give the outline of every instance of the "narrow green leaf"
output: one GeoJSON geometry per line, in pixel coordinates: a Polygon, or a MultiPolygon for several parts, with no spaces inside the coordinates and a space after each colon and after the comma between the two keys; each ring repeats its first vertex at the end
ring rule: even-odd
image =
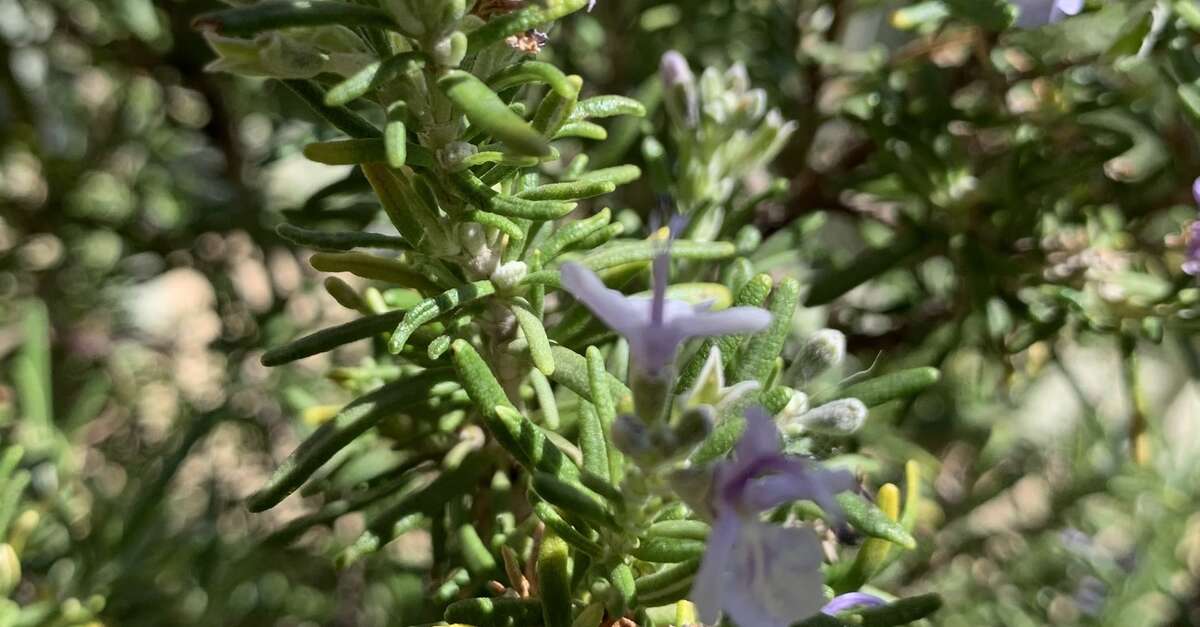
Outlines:
{"type": "Polygon", "coordinates": [[[410,250],[408,244],[400,237],[370,232],[348,231],[340,231],[334,232],[301,228],[289,223],[282,223],[276,229],[277,233],[285,239],[297,245],[324,251],[349,251],[355,248],[373,248],[397,250],[410,250]]]}
{"type": "Polygon", "coordinates": [[[637,180],[641,177],[641,169],[634,165],[622,165],[590,171],[575,179],[579,181],[607,181],[619,186],[630,183],[637,180]]]}
{"type": "Polygon", "coordinates": [[[535,366],[542,374],[549,376],[554,373],[555,365],[550,343],[541,320],[525,306],[517,304],[511,308],[529,346],[530,355],[535,366]]]}
{"type": "Polygon", "coordinates": [[[532,83],[543,83],[549,85],[556,93],[565,98],[575,97],[578,92],[577,88],[562,71],[552,64],[538,61],[526,61],[508,66],[492,75],[486,82],[489,87],[497,93],[516,86],[532,83]]]}
{"type": "Polygon", "coordinates": [[[559,428],[560,418],[556,400],[549,381],[540,370],[535,369],[530,372],[530,380],[536,396],[542,419],[542,423],[548,430],[555,431],[559,428]]]}
{"type": "Polygon", "coordinates": [[[709,524],[696,520],[671,520],[657,522],[651,525],[645,535],[656,537],[697,540],[702,541],[707,539],[710,529],[709,524]]]}
{"type": "Polygon", "coordinates": [[[573,89],[565,95],[554,90],[546,94],[539,105],[531,122],[533,128],[544,136],[557,138],[560,130],[574,111],[579,91],[582,87],[582,78],[577,75],[571,75],[566,78],[573,89]]]}
{"type": "Polygon", "coordinates": [[[565,520],[550,504],[540,499],[534,499],[532,504],[534,513],[547,527],[573,547],[595,558],[601,558],[604,554],[604,549],[598,544],[565,520]]]}
{"type": "Polygon", "coordinates": [[[195,18],[192,23],[193,28],[210,31],[229,36],[247,36],[270,30],[297,27],[313,27],[337,25],[350,27],[397,28],[390,15],[381,9],[347,2],[320,0],[272,0],[251,5],[205,13],[195,18]]]}
{"type": "Polygon", "coordinates": [[[567,542],[551,533],[543,537],[536,563],[538,594],[541,601],[544,620],[547,627],[570,627],[572,614],[571,575],[569,565],[569,552],[567,542]]]}
{"type": "Polygon", "coordinates": [[[327,352],[345,344],[390,331],[404,318],[406,311],[394,311],[383,314],[365,317],[308,335],[282,346],[266,351],[261,358],[261,363],[268,367],[274,367],[314,355],[327,352]]]}
{"type": "Polygon", "coordinates": [[[305,80],[293,79],[279,81],[307,103],[317,115],[336,128],[354,138],[368,138],[379,137],[379,130],[359,115],[344,107],[331,107],[324,104],[325,94],[321,87],[314,82],[305,80]]]}
{"type": "Polygon", "coordinates": [[[490,281],[484,280],[448,290],[437,296],[423,301],[408,311],[389,339],[388,349],[393,354],[399,354],[411,335],[420,327],[442,316],[452,312],[459,307],[495,293],[495,287],[490,281]]]}
{"type": "Polygon", "coordinates": [[[885,540],[908,549],[916,549],[916,542],[912,535],[898,522],[892,518],[877,506],[858,495],[853,493],[845,492],[835,497],[845,514],[848,522],[856,529],[868,536],[885,540]]]}
{"type": "MultiPolygon", "coordinates": [[[[310,143],[306,145],[303,151],[305,157],[312,161],[328,165],[382,164],[389,163],[389,149],[385,139],[378,137],[363,138],[310,143]]],[[[435,159],[428,149],[414,143],[404,143],[405,159],[403,164],[430,169],[436,165],[435,159]]]]}
{"type": "MultiPolygon", "coordinates": [[[[584,256],[578,262],[594,271],[598,271],[626,264],[651,261],[660,251],[660,242],[646,240],[631,242],[620,242],[584,256]]],[[[726,242],[704,242],[685,240],[678,240],[671,244],[671,257],[676,260],[713,261],[731,258],[737,253],[733,244],[726,242]]]]}
{"type": "Polygon", "coordinates": [[[578,121],[593,118],[603,118],[619,116],[645,117],[646,109],[640,102],[634,99],[617,95],[603,95],[579,101],[569,121],[578,121]]]}
{"type": "Polygon", "coordinates": [[[438,85],[451,101],[466,114],[469,121],[504,143],[518,153],[537,156],[548,154],[549,145],[542,135],[508,107],[488,86],[471,74],[460,70],[448,70],[438,81],[438,85]]]}
{"type": "Polygon", "coordinates": [[[611,480],[609,470],[607,444],[605,439],[603,426],[593,404],[587,401],[581,401],[579,406],[578,429],[578,443],[582,456],[582,469],[585,473],[597,476],[606,482],[611,480]]]}
{"type": "MultiPolygon", "coordinates": [[[[402,115],[398,115],[393,110],[389,110],[389,117],[384,128],[384,145],[388,165],[392,168],[402,168],[408,163],[409,155],[407,137],[407,127],[402,115]]],[[[427,167],[420,163],[413,163],[418,166],[427,167]]]]}
{"type": "MultiPolygon", "coordinates": [[[[551,379],[590,401],[595,401],[591,397],[591,387],[586,358],[568,348],[558,345],[552,345],[552,352],[556,366],[551,379]]],[[[618,407],[631,402],[631,393],[625,384],[608,374],[607,380],[612,393],[618,400],[618,407]]]]}
{"type": "Polygon", "coordinates": [[[575,208],[576,204],[553,201],[533,201],[498,193],[468,171],[461,171],[453,174],[451,179],[459,190],[473,203],[494,213],[510,217],[542,221],[558,219],[570,213],[575,208]]]}
{"type": "Polygon", "coordinates": [[[613,566],[608,573],[608,579],[611,585],[610,594],[609,613],[614,616],[623,616],[637,605],[637,590],[634,576],[630,566],[622,562],[613,566]]]}
{"type": "Polygon", "coordinates": [[[539,245],[537,249],[540,253],[543,262],[553,260],[560,253],[572,244],[586,237],[597,230],[607,225],[611,219],[611,209],[605,208],[595,215],[585,219],[571,222],[555,230],[553,234],[539,245]]]}
{"type": "Polygon", "coordinates": [[[423,293],[435,292],[440,288],[428,279],[426,274],[414,269],[400,260],[357,252],[317,253],[311,256],[309,262],[314,269],[324,272],[348,272],[362,278],[389,282],[402,287],[414,289],[423,293]]]}
{"type": "Polygon", "coordinates": [[[510,219],[500,215],[476,210],[472,210],[463,215],[464,221],[476,222],[484,226],[494,228],[507,235],[513,240],[519,241],[524,239],[525,235],[524,231],[520,226],[510,219]]]}
{"type": "Polygon", "coordinates": [[[249,498],[246,506],[253,512],[263,511],[277,504],[294,491],[337,452],[385,418],[425,398],[433,385],[445,379],[447,372],[439,370],[426,372],[414,377],[387,384],[380,388],[363,396],[344,407],[335,418],[324,424],[297,447],[272,475],[266,485],[249,498]]]}
{"type": "Polygon", "coordinates": [[[457,534],[459,549],[464,564],[473,577],[484,580],[494,578],[497,572],[497,562],[473,525],[469,523],[458,526],[457,534]]]}
{"type": "Polygon", "coordinates": [[[404,73],[424,67],[427,57],[420,51],[410,51],[394,55],[385,60],[372,63],[335,86],[325,96],[324,101],[327,106],[340,106],[363,96],[373,90],[381,87],[394,80],[404,73]]]}
{"type": "Polygon", "coordinates": [[[533,473],[532,487],[537,494],[549,503],[571,514],[577,515],[588,521],[616,530],[621,528],[603,500],[585,490],[577,484],[561,480],[552,474],[538,471],[533,473]]]}
{"type": "Polygon", "coordinates": [[[542,432],[538,427],[514,408],[488,365],[469,343],[460,339],[452,343],[452,356],[456,370],[468,394],[484,418],[485,424],[493,436],[520,464],[528,469],[536,469],[571,481],[578,477],[580,470],[542,432]]]}
{"type": "Polygon", "coordinates": [[[751,337],[738,353],[732,368],[731,379],[735,382],[750,380],[765,382],[791,331],[791,322],[799,302],[800,284],[793,279],[787,277],[772,291],[767,305],[772,317],[771,325],[764,331],[751,337]]]}
{"type": "Polygon", "coordinates": [[[818,406],[832,400],[843,398],[857,398],[868,407],[875,407],[891,401],[910,397],[918,394],[936,383],[940,378],[940,372],[934,367],[918,367],[884,375],[842,388],[835,392],[814,396],[811,402],[813,406],[818,406]]]}
{"type": "Polygon", "coordinates": [[[657,563],[677,563],[695,559],[703,555],[706,545],[704,541],[698,540],[653,536],[642,538],[639,546],[632,551],[632,555],[640,560],[657,563]]]}
{"type": "Polygon", "coordinates": [[[576,121],[563,124],[553,135],[553,139],[574,138],[602,141],[607,139],[607,130],[603,127],[597,124],[586,121],[576,121]]]}
{"type": "Polygon", "coordinates": [[[641,603],[646,604],[650,603],[665,604],[659,600],[666,596],[681,591],[685,596],[690,588],[694,575],[699,571],[701,557],[691,559],[664,567],[650,574],[639,577],[635,580],[635,586],[641,603]]]}
{"type": "Polygon", "coordinates": [[[603,195],[615,191],[616,185],[609,181],[569,181],[565,182],[548,184],[518,193],[517,197],[528,200],[545,200],[566,201],[579,200],[603,195]]]}
{"type": "MultiPolygon", "coordinates": [[[[601,351],[594,346],[589,346],[585,357],[587,361],[590,396],[602,429],[601,435],[605,442],[611,441],[611,430],[617,416],[617,411],[608,380],[611,376],[607,371],[601,351]]],[[[616,484],[620,482],[624,475],[624,457],[616,447],[607,447],[607,465],[604,472],[595,473],[600,477],[607,477],[610,482],[616,484]]]]}

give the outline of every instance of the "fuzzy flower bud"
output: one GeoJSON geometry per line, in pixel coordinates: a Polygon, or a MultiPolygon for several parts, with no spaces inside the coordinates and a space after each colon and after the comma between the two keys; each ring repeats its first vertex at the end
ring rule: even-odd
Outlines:
{"type": "Polygon", "coordinates": [[[784,428],[790,435],[805,431],[835,436],[844,436],[852,434],[862,427],[869,413],[867,408],[860,400],[853,398],[835,400],[812,409],[800,415],[790,419],[784,428]]]}
{"type": "Polygon", "coordinates": [[[811,335],[801,348],[792,366],[795,373],[805,382],[810,381],[831,368],[840,364],[845,357],[846,342],[844,334],[839,331],[831,329],[823,329],[811,335]]]}

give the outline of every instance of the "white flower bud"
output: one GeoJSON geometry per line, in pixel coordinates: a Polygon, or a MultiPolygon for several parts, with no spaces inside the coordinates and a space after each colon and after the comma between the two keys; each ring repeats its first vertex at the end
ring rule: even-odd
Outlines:
{"type": "Polygon", "coordinates": [[[860,400],[853,398],[835,400],[810,410],[792,419],[783,427],[790,436],[804,431],[828,435],[843,436],[852,434],[862,427],[868,415],[868,409],[860,400]]]}
{"type": "Polygon", "coordinates": [[[805,382],[810,381],[831,368],[840,364],[844,360],[846,343],[844,334],[839,331],[831,329],[823,329],[816,332],[809,337],[799,351],[790,369],[805,382]]]}
{"type": "Polygon", "coordinates": [[[513,289],[524,279],[528,272],[527,266],[524,262],[518,261],[511,261],[500,266],[493,272],[490,278],[498,290],[505,291],[513,289]]]}

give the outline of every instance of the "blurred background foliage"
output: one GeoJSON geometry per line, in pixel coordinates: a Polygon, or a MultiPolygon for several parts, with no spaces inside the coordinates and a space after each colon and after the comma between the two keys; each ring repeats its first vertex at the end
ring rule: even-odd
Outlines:
{"type": "MultiPolygon", "coordinates": [[[[670,130],[656,73],[663,51],[678,49],[698,68],[740,65],[783,117],[798,124],[770,171],[747,173],[736,192],[764,239],[750,254],[756,268],[801,278],[809,290],[795,338],[825,325],[844,330],[858,367],[880,373],[927,364],[943,369],[942,383],[917,398],[874,410],[859,451],[890,477],[911,457],[934,471],[917,553],[893,564],[886,578],[898,590],[944,594],[946,607],[930,622],[941,625],[1200,625],[1200,540],[1195,323],[1200,289],[1182,271],[1185,226],[1197,213],[1189,192],[1200,163],[1195,131],[1200,119],[1200,6],[1190,0],[1090,2],[1086,13],[1051,25],[996,23],[992,1],[711,0],[601,2],[557,26],[540,56],[582,76],[590,91],[638,96],[652,111],[647,120],[618,120],[590,157],[595,168],[633,161],[652,173],[657,145],[674,155],[684,140],[670,130]]],[[[203,72],[212,55],[188,22],[215,3],[136,0],[0,0],[0,442],[0,593],[0,625],[408,625],[434,620],[422,603],[438,584],[417,573],[428,539],[416,534],[352,567],[337,568],[333,558],[362,524],[349,516],[286,547],[269,534],[315,505],[296,498],[266,514],[247,514],[242,500],[345,392],[322,377],[330,365],[362,365],[370,352],[359,346],[269,372],[258,364],[262,349],[347,316],[324,292],[303,251],[274,234],[281,215],[312,216],[311,194],[346,173],[309,165],[299,147],[330,132],[278,84],[203,72]]],[[[651,175],[624,191],[613,207],[646,215],[670,187],[651,175]]],[[[363,226],[377,210],[349,198],[324,208],[320,218],[363,226]]]]}

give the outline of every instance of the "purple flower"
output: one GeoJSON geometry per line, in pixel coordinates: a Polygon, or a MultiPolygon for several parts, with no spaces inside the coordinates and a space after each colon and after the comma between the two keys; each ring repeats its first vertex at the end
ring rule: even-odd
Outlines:
{"type": "Polygon", "coordinates": [[[779,431],[761,408],[747,410],[745,430],[730,461],[723,462],[715,468],[710,504],[715,518],[703,561],[688,598],[697,606],[699,619],[706,624],[715,624],[722,609],[740,627],[785,627],[819,612],[824,603],[821,544],[811,528],[788,528],[761,522],[758,514],[780,505],[802,499],[811,499],[834,517],[841,514],[833,495],[856,487],[853,477],[845,471],[823,471],[805,460],[783,455],[779,431]]]}
{"type": "Polygon", "coordinates": [[[1019,10],[1016,26],[1027,28],[1034,28],[1059,21],[1068,16],[1078,15],[1084,7],[1084,0],[1013,0],[1019,10]]]}
{"type": "MultiPolygon", "coordinates": [[[[1187,248],[1186,259],[1182,266],[1182,270],[1187,274],[1195,276],[1200,275],[1200,219],[1192,222],[1188,229],[1187,240],[1187,248]]],[[[1200,206],[1200,177],[1193,182],[1193,194],[1197,205],[1200,206]]]]}
{"type": "Polygon", "coordinates": [[[874,607],[884,605],[886,602],[882,599],[873,595],[860,592],[853,592],[837,596],[821,608],[821,612],[828,615],[835,615],[857,607],[874,607]]]}
{"type": "Polygon", "coordinates": [[[765,310],[754,307],[738,307],[716,312],[708,311],[708,305],[695,305],[665,298],[667,278],[669,270],[669,253],[663,252],[653,262],[654,288],[652,298],[629,297],[616,290],[607,288],[593,272],[580,264],[566,263],[561,268],[563,287],[607,325],[625,337],[629,344],[632,363],[646,374],[657,375],[674,362],[677,351],[684,341],[692,338],[758,332],[770,324],[771,316],[765,310]]]}

